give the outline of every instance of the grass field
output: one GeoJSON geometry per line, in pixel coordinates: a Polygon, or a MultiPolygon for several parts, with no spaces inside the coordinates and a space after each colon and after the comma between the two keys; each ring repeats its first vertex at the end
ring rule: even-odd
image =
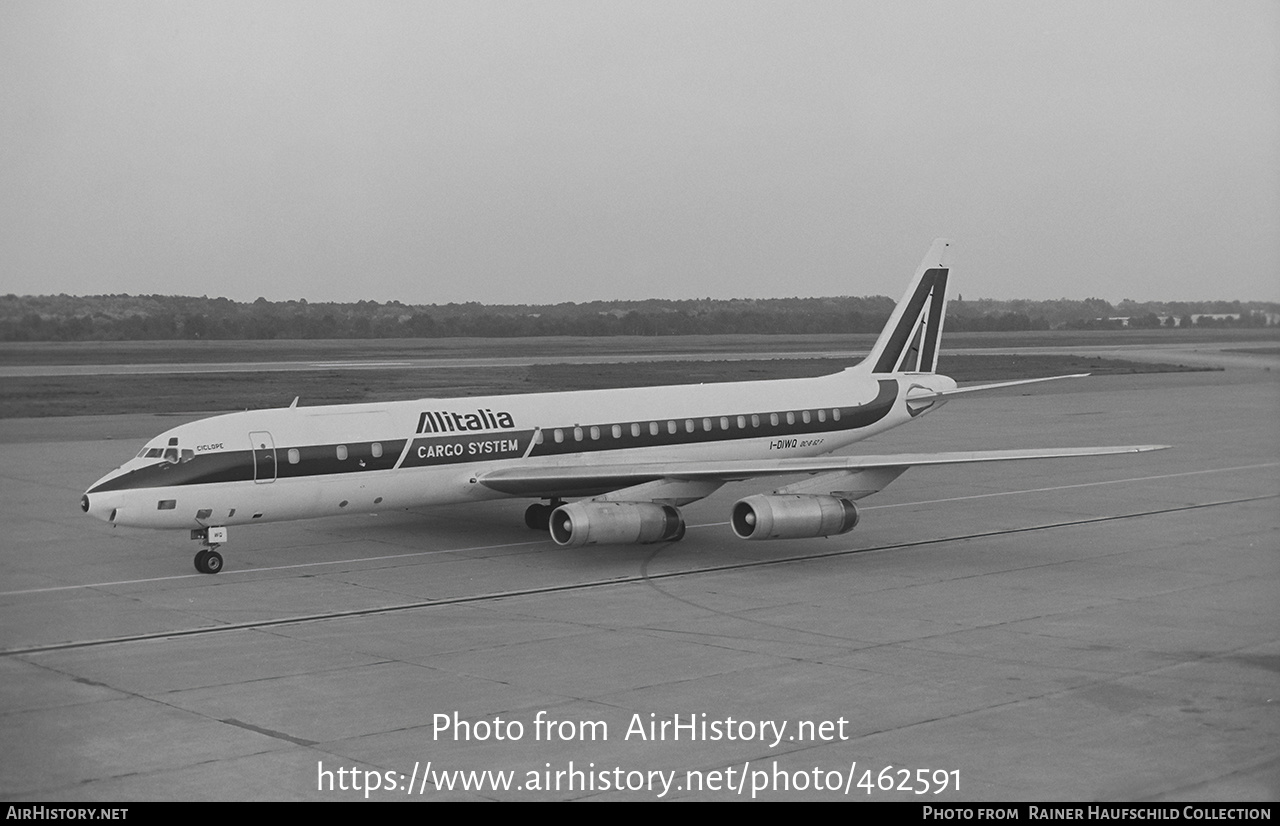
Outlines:
{"type": "MultiPolygon", "coordinates": [[[[336,370],[306,370],[268,373],[226,372],[183,374],[7,378],[0,401],[0,418],[14,418],[129,413],[215,412],[287,406],[296,395],[304,406],[328,404],[571,390],[807,377],[837,372],[852,363],[847,359],[763,359],[759,360],[634,362],[607,364],[545,364],[520,367],[336,370]]],[[[960,381],[991,381],[1084,372],[1096,374],[1174,372],[1193,368],[1078,356],[1018,355],[942,355],[938,370],[960,381]]]]}

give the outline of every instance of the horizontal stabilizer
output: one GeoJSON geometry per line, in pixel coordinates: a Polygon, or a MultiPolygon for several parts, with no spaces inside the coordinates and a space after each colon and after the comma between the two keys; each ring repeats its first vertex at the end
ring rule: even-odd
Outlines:
{"type": "Polygon", "coordinates": [[[1067,379],[1088,377],[1089,373],[1027,379],[973,386],[941,391],[931,391],[925,388],[915,388],[907,394],[907,399],[913,401],[949,397],[957,395],[1022,385],[1067,379]]]}
{"type": "Polygon", "coordinates": [[[594,496],[627,487],[664,479],[734,481],[781,475],[940,465],[1137,453],[1165,449],[1167,445],[1113,446],[1024,449],[860,456],[826,456],[810,458],[762,460],[682,461],[643,463],[619,466],[570,465],[497,469],[481,475],[476,480],[485,487],[510,495],[545,498],[594,496]]]}

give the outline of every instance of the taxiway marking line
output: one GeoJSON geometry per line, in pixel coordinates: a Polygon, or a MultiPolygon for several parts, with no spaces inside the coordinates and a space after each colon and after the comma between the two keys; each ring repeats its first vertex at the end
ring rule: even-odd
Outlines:
{"type": "Polygon", "coordinates": [[[1125,483],[1153,481],[1206,474],[1267,468],[1280,466],[1280,462],[1267,463],[1226,468],[1206,469],[1169,474],[1090,482],[1022,490],[971,495],[931,500],[860,507],[861,510],[884,509],[944,503],[995,497],[1056,491],[1125,483]]]}
{"type": "MultiPolygon", "coordinates": [[[[860,510],[884,509],[944,503],[994,497],[1010,496],[1127,483],[1153,481],[1206,474],[1267,468],[1280,466],[1280,461],[1252,465],[1207,469],[1169,474],[1090,482],[1032,489],[998,492],[940,499],[881,505],[860,506],[860,510]]],[[[383,561],[435,555],[527,546],[546,543],[548,538],[521,542],[436,550],[338,560],[301,563],[258,568],[223,571],[221,577],[336,565],[383,561]]],[[[119,581],[61,586],[0,592],[0,597],[83,589],[100,588],[202,578],[209,575],[194,573],[188,574],[119,581]]],[[[722,526],[729,522],[715,522],[686,526],[691,529],[722,526]]]]}
{"type": "Polygon", "coordinates": [[[45,653],[64,650],[196,636],[233,631],[252,630],[333,620],[371,616],[452,605],[480,603],[527,596],[535,596],[706,574],[927,546],[939,544],[1088,525],[1280,498],[1280,493],[1260,496],[1170,507],[1152,510],[1081,519],[889,544],[865,548],[849,548],[792,556],[695,568],[658,574],[644,573],[583,582],[460,596],[359,609],[312,614],[99,639],[85,640],[0,650],[0,657],[45,653]]]}
{"type": "MultiPolygon", "coordinates": [[[[223,571],[222,575],[239,575],[332,565],[339,565],[365,561],[372,562],[434,555],[498,549],[542,544],[550,538],[520,542],[414,552],[350,559],[312,562],[257,568],[223,571]]],[[[61,586],[4,592],[0,592],[0,597],[81,589],[87,589],[201,578],[209,575],[194,573],[132,580],[61,586]]]]}
{"type": "Polygon", "coordinates": [[[412,362],[404,361],[334,361],[332,362],[311,362],[309,366],[315,368],[335,368],[358,369],[367,368],[400,367],[409,366],[412,362]]]}

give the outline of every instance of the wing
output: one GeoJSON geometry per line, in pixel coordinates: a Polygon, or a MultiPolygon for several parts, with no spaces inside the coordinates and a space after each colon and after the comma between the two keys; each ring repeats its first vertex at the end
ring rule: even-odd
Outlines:
{"type": "MultiPolygon", "coordinates": [[[[476,481],[488,488],[509,495],[542,498],[590,497],[611,494],[608,498],[632,501],[693,501],[709,494],[725,482],[803,474],[819,476],[817,488],[854,493],[853,499],[876,492],[909,467],[1136,453],[1165,449],[1166,444],[1045,449],[1025,449],[856,456],[828,456],[809,458],[763,460],[679,461],[607,465],[566,465],[501,468],[479,475],[476,481]],[[635,496],[619,495],[629,491],[635,496]]],[[[783,489],[791,493],[812,488],[812,484],[801,482],[783,489]]]]}

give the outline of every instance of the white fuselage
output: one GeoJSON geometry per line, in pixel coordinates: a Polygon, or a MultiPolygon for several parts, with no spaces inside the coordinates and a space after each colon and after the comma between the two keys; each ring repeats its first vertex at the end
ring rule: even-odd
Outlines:
{"type": "Polygon", "coordinates": [[[262,410],[232,413],[182,425],[152,439],[140,454],[91,486],[83,503],[88,513],[117,525],[157,528],[204,528],[494,499],[506,495],[477,482],[485,473],[501,468],[650,463],[673,460],[778,459],[808,457],[828,453],[906,422],[928,409],[926,404],[909,411],[904,397],[913,386],[941,392],[956,387],[951,379],[935,374],[875,375],[854,368],[819,378],[498,396],[262,410]]]}

